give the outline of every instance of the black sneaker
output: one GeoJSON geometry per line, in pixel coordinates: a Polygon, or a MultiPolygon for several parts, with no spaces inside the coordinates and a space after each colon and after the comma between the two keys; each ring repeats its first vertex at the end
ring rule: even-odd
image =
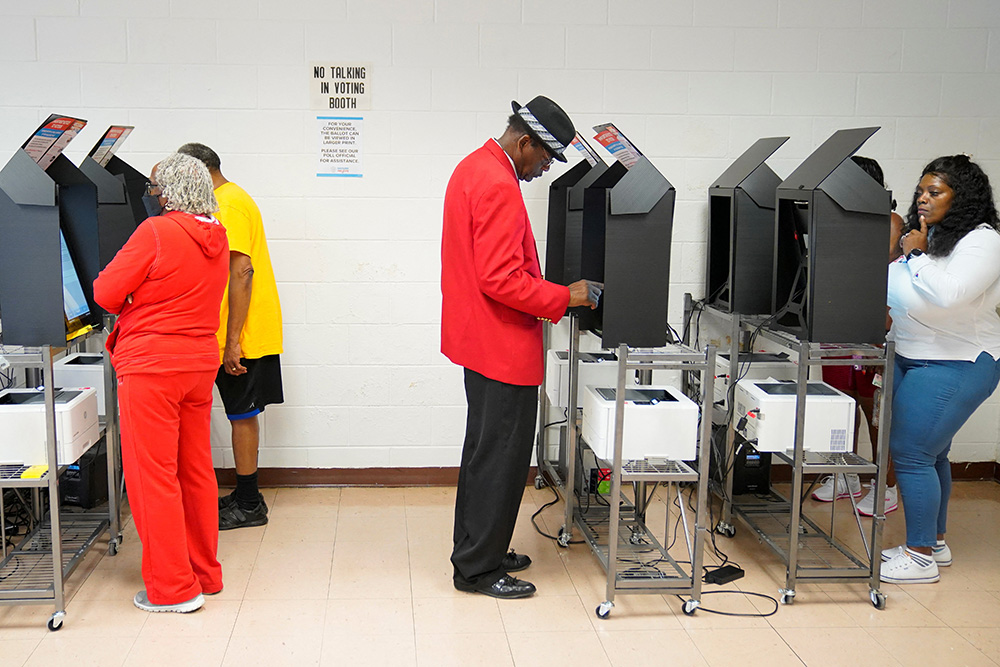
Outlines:
{"type": "MultiPolygon", "coordinates": [[[[221,511],[225,506],[237,504],[235,490],[224,496],[220,496],[218,500],[218,506],[221,511]]],[[[261,493],[258,493],[258,502],[263,505],[265,514],[269,512],[269,508],[267,506],[261,493]]]]}
{"type": "Polygon", "coordinates": [[[254,507],[248,510],[241,507],[238,502],[227,503],[224,507],[220,507],[219,514],[219,531],[247,527],[260,526],[268,523],[267,510],[266,504],[261,499],[254,507]]]}

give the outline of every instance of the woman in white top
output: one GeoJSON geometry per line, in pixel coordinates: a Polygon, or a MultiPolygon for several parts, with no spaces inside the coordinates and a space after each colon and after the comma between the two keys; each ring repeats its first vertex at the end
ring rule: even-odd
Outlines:
{"type": "Polygon", "coordinates": [[[900,239],[904,256],[889,265],[888,302],[893,325],[888,337],[896,343],[890,446],[904,507],[907,544],[883,551],[881,580],[893,583],[932,583],[939,580],[939,567],[951,565],[952,555],[944,540],[951,483],[949,454],[952,438],[984,400],[990,396],[1000,381],[1000,318],[996,309],[1000,299],[1000,227],[989,181],[982,169],[963,155],[941,157],[925,166],[907,217],[909,231],[900,239]]]}

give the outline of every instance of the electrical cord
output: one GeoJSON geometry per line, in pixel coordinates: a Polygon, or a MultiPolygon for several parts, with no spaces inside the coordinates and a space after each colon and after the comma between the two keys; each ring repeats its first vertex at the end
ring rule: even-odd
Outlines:
{"type": "Polygon", "coordinates": [[[542,429],[550,428],[550,427],[568,422],[568,407],[563,409],[563,419],[548,423],[543,425],[542,429]]]}
{"type": "MultiPolygon", "coordinates": [[[[559,501],[559,496],[555,488],[550,486],[549,488],[553,493],[554,499],[540,507],[531,517],[531,521],[537,532],[544,537],[548,538],[555,541],[559,541],[559,537],[548,534],[541,529],[536,520],[539,514],[547,508],[555,504],[559,501]]],[[[571,540],[566,544],[583,544],[584,540],[571,540]]]]}
{"type": "MultiPolygon", "coordinates": [[[[749,597],[757,597],[769,600],[773,603],[774,607],[772,610],[766,613],[762,612],[754,613],[745,613],[727,612],[719,610],[714,610],[700,605],[696,610],[719,615],[734,617],[764,618],[775,615],[778,611],[779,605],[778,601],[772,596],[760,593],[748,591],[731,590],[721,590],[719,591],[703,591],[701,596],[708,595],[717,595],[722,594],[743,595],[749,597]]],[[[678,599],[684,601],[682,597],[678,595],[678,599]]]]}

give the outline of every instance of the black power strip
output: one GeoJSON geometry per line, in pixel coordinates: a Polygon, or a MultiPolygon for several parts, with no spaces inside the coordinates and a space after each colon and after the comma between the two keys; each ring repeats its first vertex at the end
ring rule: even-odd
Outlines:
{"type": "Polygon", "coordinates": [[[704,583],[722,585],[739,579],[744,576],[744,571],[740,568],[730,565],[725,565],[710,571],[705,574],[703,579],[704,583]]]}

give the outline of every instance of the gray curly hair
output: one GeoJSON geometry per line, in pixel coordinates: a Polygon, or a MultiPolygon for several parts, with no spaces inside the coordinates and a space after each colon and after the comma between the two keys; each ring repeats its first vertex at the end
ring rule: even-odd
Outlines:
{"type": "Polygon", "coordinates": [[[179,211],[199,215],[209,215],[219,210],[218,204],[213,191],[213,183],[208,170],[201,161],[188,155],[173,153],[159,162],[156,168],[156,178],[166,200],[165,209],[179,211]]]}

